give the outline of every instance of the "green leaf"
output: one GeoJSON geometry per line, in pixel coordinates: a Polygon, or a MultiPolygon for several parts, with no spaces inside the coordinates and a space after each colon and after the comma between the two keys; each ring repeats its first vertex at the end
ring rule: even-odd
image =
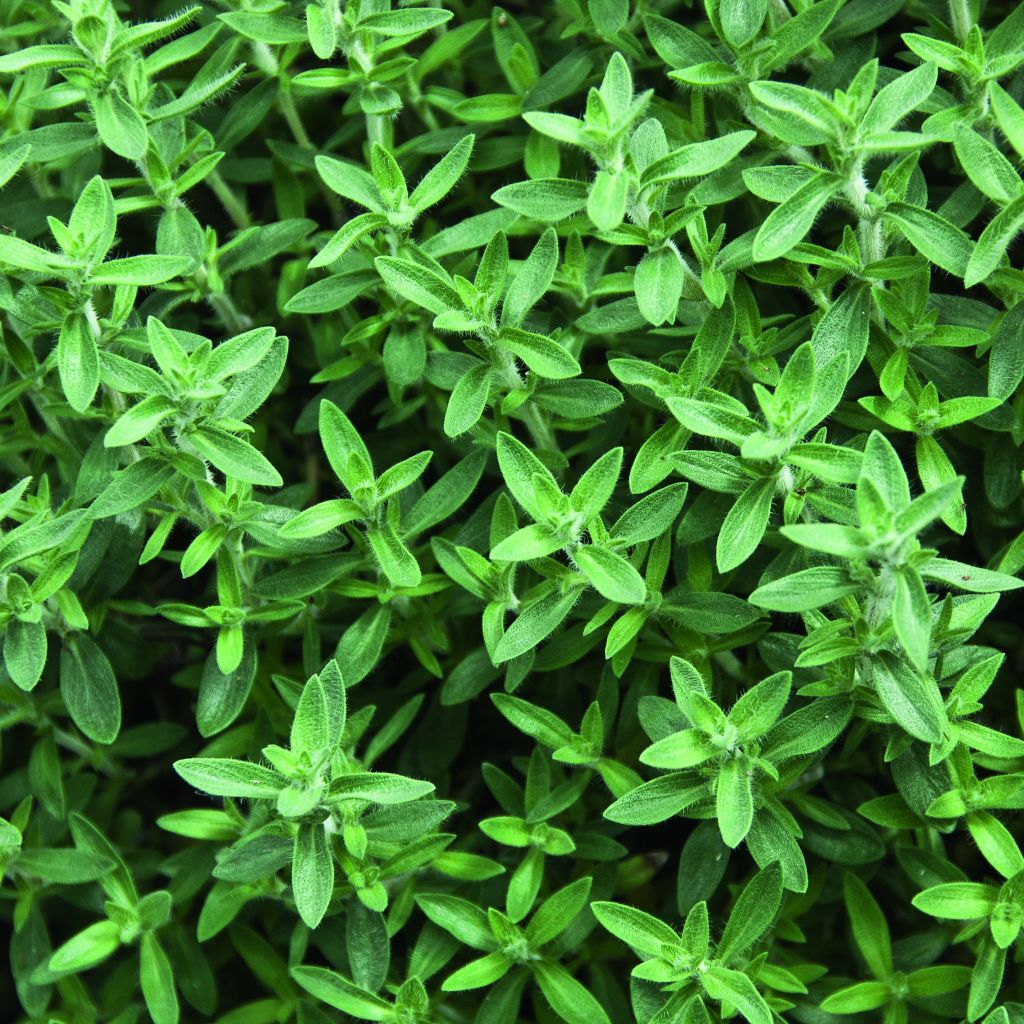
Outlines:
{"type": "Polygon", "coordinates": [[[962,480],[958,478],[953,465],[937,440],[931,436],[922,436],[917,439],[916,448],[916,458],[918,473],[927,493],[935,492],[951,484],[956,484],[953,492],[946,491],[951,497],[940,515],[941,520],[951,529],[962,536],[966,532],[967,520],[965,505],[959,500],[959,491],[962,480]]]}
{"type": "Polygon", "coordinates": [[[410,205],[418,211],[422,211],[439,202],[453,189],[467,168],[473,148],[475,136],[470,134],[461,139],[426,173],[409,198],[410,205]]]}
{"type": "Polygon", "coordinates": [[[785,117],[775,123],[776,130],[792,139],[798,138],[803,142],[812,144],[827,142],[836,135],[842,122],[841,116],[835,104],[818,90],[787,82],[754,81],[750,83],[749,89],[757,101],[769,109],[780,113],[785,117]],[[799,128],[797,135],[788,135],[787,129],[795,127],[799,128]]]}
{"type": "Polygon", "coordinates": [[[702,982],[709,995],[714,999],[732,1004],[749,1024],[772,1024],[773,1016],[769,1007],[748,976],[741,972],[712,964],[702,978],[702,982]]]}
{"type": "Polygon", "coordinates": [[[888,983],[881,981],[867,981],[845,987],[827,997],[821,1004],[821,1008],[827,1012],[840,1014],[857,1013],[873,1010],[884,1006],[891,1000],[891,991],[888,983]]]}
{"type": "Polygon", "coordinates": [[[661,738],[643,751],[640,756],[641,763],[665,770],[677,771],[697,766],[718,755],[719,749],[706,734],[696,729],[686,729],[661,738]]]}
{"type": "Polygon", "coordinates": [[[445,520],[465,504],[476,486],[482,473],[485,459],[484,453],[476,450],[457,463],[435,482],[416,502],[408,513],[403,515],[403,536],[409,538],[445,520]]]}
{"type": "Polygon", "coordinates": [[[639,573],[625,558],[609,549],[593,545],[583,545],[573,551],[573,558],[599,593],[608,600],[623,604],[642,605],[647,599],[647,587],[639,573]]]}
{"type": "Polygon", "coordinates": [[[457,437],[476,425],[487,406],[487,397],[490,392],[490,368],[484,364],[480,364],[461,376],[454,389],[444,412],[444,433],[452,437],[457,437]]]}
{"type": "Polygon", "coordinates": [[[226,475],[252,484],[273,487],[281,486],[283,481],[277,470],[259,450],[231,433],[218,427],[208,425],[197,429],[188,434],[188,442],[204,458],[226,475]]]}
{"type": "Polygon", "coordinates": [[[217,74],[199,74],[178,97],[152,110],[149,115],[150,121],[155,123],[184,116],[197,110],[231,87],[241,76],[245,66],[240,64],[217,74]]]}
{"type": "Polygon", "coordinates": [[[534,947],[542,946],[550,942],[572,925],[576,917],[586,906],[592,882],[591,878],[584,877],[569,884],[548,897],[535,912],[526,930],[527,941],[534,947]]]}
{"type": "Polygon", "coordinates": [[[926,590],[919,574],[912,569],[906,568],[895,576],[896,589],[893,604],[893,622],[897,636],[912,663],[919,672],[925,672],[929,659],[931,628],[931,608],[926,590]]]}
{"type": "Polygon", "coordinates": [[[527,258],[520,267],[506,293],[502,305],[500,322],[502,326],[518,326],[547,291],[551,284],[558,261],[558,241],[554,229],[548,228],[543,232],[527,258]]]}
{"type": "Polygon", "coordinates": [[[454,15],[448,10],[412,8],[372,14],[359,20],[359,27],[387,37],[414,37],[439,27],[451,19],[454,15]]]}
{"type": "Polygon", "coordinates": [[[937,78],[937,67],[927,62],[910,71],[902,73],[878,92],[861,121],[861,132],[866,134],[888,131],[926,101],[934,90],[937,78]]]}
{"type": "Polygon", "coordinates": [[[117,155],[132,161],[141,160],[147,152],[149,141],[146,125],[139,112],[122,94],[117,87],[106,91],[96,97],[93,107],[97,131],[104,145],[117,155]]]}
{"type": "Polygon", "coordinates": [[[309,263],[310,269],[326,266],[338,260],[364,236],[387,225],[387,219],[384,215],[376,213],[365,213],[350,219],[334,234],[309,263]]]}
{"type": "MultiPolygon", "coordinates": [[[[18,856],[18,870],[41,880],[63,884],[76,884],[99,880],[109,873],[115,864],[112,859],[86,851],[71,849],[53,849],[40,847],[33,849],[23,849],[18,856]]],[[[13,844],[0,843],[0,846],[13,844]]]]}
{"type": "Polygon", "coordinates": [[[368,530],[366,536],[383,573],[394,587],[415,587],[421,582],[422,574],[416,559],[389,523],[380,528],[368,530]]]}
{"type": "Polygon", "coordinates": [[[430,462],[433,452],[427,451],[418,453],[392,466],[381,474],[377,481],[377,492],[379,500],[385,500],[411,487],[423,474],[430,462]]]}
{"type": "Polygon", "coordinates": [[[392,1012],[391,1004],[373,993],[365,990],[347,980],[337,972],[323,967],[299,965],[290,968],[290,975],[304,990],[326,1005],[348,1014],[360,1020],[383,1021],[390,1019],[392,1012]]]}
{"type": "Polygon", "coordinates": [[[82,634],[74,634],[65,640],[61,653],[60,666],[60,686],[61,696],[74,723],[87,737],[101,744],[113,743],[121,729],[121,703],[116,679],[107,656],[91,638],[82,634]]]}
{"type": "Polygon", "coordinates": [[[658,537],[672,526],[679,514],[687,496],[688,484],[675,482],[646,496],[626,510],[612,526],[609,533],[612,540],[622,545],[634,545],[658,537]]]}
{"type": "Polygon", "coordinates": [[[899,458],[891,443],[879,431],[873,431],[867,440],[858,483],[858,493],[862,481],[869,481],[886,503],[890,513],[898,513],[910,503],[909,483],[899,458]]]}
{"type": "Polygon", "coordinates": [[[775,488],[774,477],[764,477],[750,484],[733,505],[726,516],[718,535],[716,546],[716,560],[720,572],[728,572],[740,565],[750,557],[760,544],[768,525],[775,488]]]}
{"type": "Polygon", "coordinates": [[[649,322],[656,326],[674,322],[683,287],[683,267],[679,254],[674,248],[666,246],[647,253],[637,266],[634,277],[634,288],[640,311],[649,322]]]}
{"type": "Polygon", "coordinates": [[[880,980],[888,979],[893,971],[892,951],[888,927],[882,910],[862,881],[854,874],[846,874],[844,881],[844,897],[855,940],[872,974],[880,980]]]}
{"type": "Polygon", "coordinates": [[[226,23],[235,31],[253,41],[273,45],[280,45],[303,41],[306,37],[305,27],[297,19],[265,14],[252,14],[244,12],[219,13],[218,18],[226,23]]]}
{"type": "Polygon", "coordinates": [[[769,676],[743,693],[733,706],[728,715],[729,722],[738,730],[741,737],[745,740],[757,739],[763,735],[773,726],[785,707],[791,690],[792,674],[786,670],[769,676]]]}
{"type": "Polygon", "coordinates": [[[498,346],[511,352],[519,358],[535,373],[542,377],[553,380],[562,380],[579,375],[582,371],[578,361],[553,339],[534,333],[511,327],[504,327],[500,332],[497,339],[498,346]]]}
{"type": "Polygon", "coordinates": [[[333,752],[333,746],[340,738],[340,733],[332,729],[332,718],[327,687],[322,684],[318,675],[312,675],[303,688],[291,726],[289,743],[292,752],[300,755],[304,752],[310,755],[313,761],[318,761],[333,752]]]}
{"type": "Polygon", "coordinates": [[[599,901],[590,904],[593,912],[602,926],[634,950],[647,956],[659,956],[664,945],[673,945],[678,941],[678,937],[671,927],[649,914],[631,906],[613,902],[599,901]]]}
{"type": "Polygon", "coordinates": [[[205,793],[215,796],[255,799],[267,799],[276,798],[279,792],[288,784],[286,779],[274,770],[255,764],[228,758],[190,758],[174,762],[174,768],[186,782],[205,793]]]}
{"type": "Polygon", "coordinates": [[[380,256],[375,259],[374,265],[388,288],[405,298],[436,314],[451,310],[460,310],[463,304],[458,294],[445,279],[431,269],[406,259],[380,256]]]}
{"type": "Polygon", "coordinates": [[[947,559],[933,558],[920,567],[921,576],[926,580],[937,582],[973,593],[986,594],[1018,589],[1024,586],[1024,581],[1005,573],[990,570],[947,559]]]}
{"type": "Polygon", "coordinates": [[[536,961],[532,966],[532,972],[542,992],[556,1014],[568,1024],[611,1024],[608,1016],[598,1001],[580,982],[575,979],[560,965],[552,962],[536,961]]]}
{"type": "Polygon", "coordinates": [[[318,504],[304,510],[281,526],[280,537],[298,539],[312,537],[318,537],[352,521],[363,518],[361,510],[355,502],[347,499],[333,499],[318,504]]]}
{"type": "Polygon", "coordinates": [[[988,94],[993,113],[1001,131],[1019,155],[1024,156],[1024,111],[1016,101],[994,80],[989,80],[988,85],[988,94]]]}
{"type": "Polygon", "coordinates": [[[35,68],[54,67],[72,67],[88,62],[85,56],[76,46],[56,44],[43,44],[19,48],[0,57],[0,74],[14,74],[35,68]]]}
{"type": "Polygon", "coordinates": [[[558,222],[583,210],[588,203],[588,190],[585,183],[567,179],[550,178],[521,182],[505,186],[497,190],[491,197],[493,201],[523,216],[542,222],[558,222]]]}
{"type": "Polygon", "coordinates": [[[612,496],[620,474],[623,452],[622,448],[612,448],[595,461],[582,475],[570,493],[569,498],[570,506],[578,513],[585,524],[589,524],[604,508],[612,496]]]}
{"type": "Polygon", "coordinates": [[[781,906],[783,893],[782,873],[777,861],[758,872],[746,885],[734,904],[717,948],[717,955],[723,962],[728,962],[751,949],[754,945],[770,928],[781,906]]]}
{"type": "Polygon", "coordinates": [[[71,407],[77,411],[84,411],[92,402],[100,382],[99,354],[93,331],[84,314],[74,313],[65,319],[60,331],[57,348],[58,366],[62,387],[71,407]]]}
{"type": "Polygon", "coordinates": [[[998,267],[1010,244],[1024,226],[1024,195],[1015,198],[995,215],[982,232],[970,257],[964,276],[965,287],[971,287],[987,279],[998,267]]]}
{"type": "Polygon", "coordinates": [[[562,549],[565,544],[564,539],[546,526],[538,524],[530,524],[505,538],[490,551],[490,558],[494,561],[526,561],[544,557],[562,549]]]}
{"type": "Polygon", "coordinates": [[[932,886],[914,897],[912,901],[915,908],[934,917],[955,920],[970,920],[987,917],[995,908],[998,896],[997,892],[992,886],[968,882],[955,882],[932,886]]]}
{"type": "Polygon", "coordinates": [[[350,457],[355,453],[371,471],[373,463],[365,443],[347,415],[331,401],[325,400],[320,403],[318,414],[319,433],[324,452],[338,478],[344,483],[348,477],[350,457]]]}
{"type": "Polygon", "coordinates": [[[872,667],[874,686],[882,703],[892,716],[898,726],[916,738],[929,743],[940,743],[947,723],[942,698],[934,679],[919,672],[887,652],[883,652],[872,659],[872,667]]]}
{"type": "Polygon", "coordinates": [[[644,27],[655,51],[667,64],[674,68],[681,68],[716,60],[719,54],[702,36],[678,22],[667,19],[656,14],[649,14],[644,17],[644,27]]]}
{"type": "Polygon", "coordinates": [[[710,140],[682,146],[648,166],[641,176],[641,187],[683,179],[703,177],[731,163],[738,155],[756,136],[754,131],[744,130],[726,134],[710,140]]]}
{"type": "Polygon", "coordinates": [[[22,835],[17,828],[4,818],[0,818],[0,847],[4,847],[8,848],[22,845],[22,835]]]}
{"type": "Polygon", "coordinates": [[[727,440],[738,446],[752,433],[758,429],[756,421],[730,404],[721,404],[717,402],[688,398],[669,398],[666,404],[677,420],[694,433],[727,440]]]}
{"type": "Polygon", "coordinates": [[[1021,181],[1012,164],[997,148],[993,143],[978,133],[965,126],[953,132],[954,150],[970,180],[984,194],[1001,206],[1011,202],[1021,189],[1021,181]]]}
{"type": "Polygon", "coordinates": [[[123,413],[107,432],[104,438],[104,447],[111,448],[134,444],[144,439],[161,425],[170,416],[177,410],[174,403],[163,395],[151,395],[123,413]]]}
{"type": "Polygon", "coordinates": [[[373,178],[368,172],[358,165],[319,154],[315,159],[316,168],[321,178],[328,187],[339,195],[368,209],[379,213],[383,211],[384,204],[373,178]]]}
{"type": "Polygon", "coordinates": [[[120,928],[114,921],[106,920],[94,923],[75,935],[56,950],[49,959],[49,971],[60,974],[70,974],[86,970],[101,963],[113,954],[121,945],[120,928]]]}
{"type": "Polygon", "coordinates": [[[97,519],[118,515],[140,507],[158,493],[160,489],[174,474],[174,468],[158,459],[140,459],[115,473],[109,484],[104,487],[89,508],[89,514],[97,519]]]}
{"type": "Polygon", "coordinates": [[[322,823],[300,824],[295,837],[291,878],[293,895],[298,913],[307,927],[314,929],[319,925],[327,911],[334,887],[334,860],[328,844],[326,831],[322,823]]]}
{"type": "Polygon", "coordinates": [[[716,785],[716,811],[721,836],[727,846],[734,849],[747,835],[753,819],[753,799],[749,765],[744,757],[736,756],[725,760],[720,767],[716,785]]]}
{"type": "Polygon", "coordinates": [[[179,1019],[179,1007],[171,964],[153,932],[145,932],[140,941],[140,983],[147,1008],[154,1024],[175,1024],[179,1019]]]}
{"type": "Polygon", "coordinates": [[[470,962],[446,978],[441,987],[443,991],[464,991],[488,986],[499,980],[507,974],[513,963],[502,951],[496,951],[470,962]]]}
{"type": "Polygon", "coordinates": [[[792,57],[811,46],[825,31],[841,9],[841,3],[836,0],[821,0],[782,23],[772,34],[774,49],[772,55],[772,67],[783,67],[792,57]]]}
{"type": "Polygon", "coordinates": [[[656,824],[669,819],[695,803],[706,795],[706,787],[702,784],[693,785],[691,777],[684,772],[660,777],[637,787],[615,801],[604,810],[604,817],[619,824],[636,825],[656,824]]]}
{"type": "Polygon", "coordinates": [[[354,772],[336,778],[331,782],[330,793],[332,799],[358,799],[387,805],[409,803],[434,791],[433,783],[383,772],[354,772]]]}
{"type": "Polygon", "coordinates": [[[898,203],[887,206],[884,215],[885,219],[896,226],[919,252],[927,259],[958,277],[964,277],[974,258],[974,245],[964,232],[939,215],[921,207],[898,203]]]}
{"type": "Polygon", "coordinates": [[[16,237],[5,234],[0,237],[0,261],[11,266],[50,275],[58,268],[66,265],[67,260],[59,254],[54,253],[16,237]]]}
{"type": "Polygon", "coordinates": [[[601,169],[590,188],[587,203],[587,213],[596,228],[600,231],[612,231],[621,224],[625,216],[631,181],[625,171],[612,172],[601,169]]]}
{"type": "Polygon", "coordinates": [[[494,658],[497,663],[505,662],[537,647],[562,624],[579,598],[580,589],[571,589],[564,593],[553,591],[534,601],[524,608],[503,634],[494,651],[494,658]]]}
{"type": "Polygon", "coordinates": [[[19,688],[26,691],[32,690],[38,683],[45,667],[48,647],[46,628],[41,621],[34,622],[15,619],[8,623],[3,640],[3,657],[4,665],[10,677],[19,688]]]}
{"type": "Polygon", "coordinates": [[[92,285],[133,285],[139,287],[147,287],[164,283],[187,272],[190,266],[190,261],[187,257],[155,255],[138,255],[107,261],[91,272],[90,278],[92,285]]]}
{"type": "Polygon", "coordinates": [[[469,123],[490,123],[510,120],[519,116],[521,112],[521,100],[518,95],[505,93],[491,93],[472,97],[456,103],[452,108],[452,114],[460,120],[469,123]]]}
{"type": "Polygon", "coordinates": [[[764,221],[755,236],[752,253],[756,261],[765,262],[783,257],[806,236],[822,208],[840,189],[842,182],[837,176],[819,172],[773,210],[764,221]]]}
{"type": "Polygon", "coordinates": [[[559,487],[551,473],[537,457],[520,441],[510,434],[499,432],[496,443],[497,459],[506,485],[514,498],[535,520],[542,521],[546,519],[544,510],[537,500],[534,487],[534,478],[538,476],[555,489],[559,487]]]}
{"type": "Polygon", "coordinates": [[[488,922],[487,914],[473,903],[460,897],[439,893],[423,893],[416,896],[416,903],[428,918],[435,924],[452,934],[459,942],[479,950],[491,950],[496,943],[488,922]]]}
{"type": "Polygon", "coordinates": [[[733,47],[740,48],[749,42],[759,31],[767,14],[768,6],[767,0],[721,0],[718,11],[725,39],[733,47]]]}

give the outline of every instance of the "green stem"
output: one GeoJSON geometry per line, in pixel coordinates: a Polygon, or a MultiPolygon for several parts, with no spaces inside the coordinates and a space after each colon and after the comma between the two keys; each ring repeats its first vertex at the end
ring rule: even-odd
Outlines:
{"type": "Polygon", "coordinates": [[[309,149],[314,148],[311,139],[306,131],[294,102],[291,92],[286,80],[282,79],[279,95],[279,100],[282,113],[296,141],[301,147],[309,149]]]}
{"type": "Polygon", "coordinates": [[[535,442],[539,448],[550,451],[557,451],[554,433],[544,414],[538,407],[528,400],[521,408],[522,418],[535,442]]]}
{"type": "Polygon", "coordinates": [[[243,230],[251,226],[251,218],[243,202],[223,179],[218,171],[214,170],[205,178],[211,189],[220,201],[226,212],[237,229],[243,230]]]}
{"type": "Polygon", "coordinates": [[[949,0],[951,27],[956,38],[961,41],[965,40],[974,23],[974,19],[970,0],[949,0]]]}
{"type": "MultiPolygon", "coordinates": [[[[556,452],[557,446],[554,434],[542,410],[541,410],[528,399],[517,409],[538,448],[556,452]]],[[[512,390],[523,388],[525,384],[515,362],[515,357],[492,346],[491,351],[492,363],[512,390]]],[[[491,340],[484,337],[485,344],[493,345],[491,340]]]]}
{"type": "Polygon", "coordinates": [[[863,159],[857,159],[849,169],[845,190],[846,196],[858,220],[858,230],[863,262],[868,263],[876,262],[885,256],[881,225],[876,212],[867,201],[869,189],[863,175],[863,159]]]}
{"type": "Polygon", "coordinates": [[[367,139],[371,146],[375,142],[379,143],[382,147],[389,150],[393,149],[393,133],[391,119],[385,115],[375,114],[366,114],[367,139]]]}
{"type": "Polygon", "coordinates": [[[86,743],[74,734],[54,726],[53,733],[53,738],[58,745],[81,757],[95,768],[111,776],[117,776],[119,771],[112,761],[99,750],[86,743]]]}
{"type": "MultiPolygon", "coordinates": [[[[297,144],[302,148],[312,150],[316,148],[305,128],[291,92],[287,78],[281,77],[279,92],[279,102],[281,111],[297,144]]],[[[335,217],[340,217],[341,209],[337,196],[320,181],[320,190],[329,209],[335,217]]]]}
{"type": "Polygon", "coordinates": [[[208,292],[207,298],[210,304],[222,320],[225,326],[232,335],[240,334],[251,328],[251,321],[249,317],[239,311],[230,295],[222,291],[208,292]]]}
{"type": "Polygon", "coordinates": [[[859,225],[861,245],[864,253],[866,263],[876,262],[884,257],[884,247],[882,237],[881,224],[877,218],[865,218],[860,220],[859,225]]]}
{"type": "Polygon", "coordinates": [[[434,111],[424,99],[418,82],[410,70],[406,77],[410,105],[414,108],[419,117],[430,130],[438,130],[440,126],[434,111]]]}

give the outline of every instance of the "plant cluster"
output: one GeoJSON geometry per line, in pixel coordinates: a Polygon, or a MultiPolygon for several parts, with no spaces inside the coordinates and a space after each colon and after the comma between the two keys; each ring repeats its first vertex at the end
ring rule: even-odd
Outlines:
{"type": "Polygon", "coordinates": [[[996,0],[565,0],[499,6],[460,0],[5,0],[0,11],[0,903],[10,967],[0,984],[6,1020],[44,1024],[322,1024],[342,1020],[419,1024],[931,1024],[1024,1023],[1024,630],[1024,270],[1024,5],[996,0]]]}

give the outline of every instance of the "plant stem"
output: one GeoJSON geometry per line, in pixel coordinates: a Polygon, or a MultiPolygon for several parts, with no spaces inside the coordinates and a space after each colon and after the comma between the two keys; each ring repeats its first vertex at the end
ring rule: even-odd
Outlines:
{"type": "Polygon", "coordinates": [[[527,401],[522,408],[522,418],[535,442],[539,448],[551,451],[557,450],[554,433],[542,411],[531,401],[527,401]]]}
{"type": "Polygon", "coordinates": [[[371,147],[374,141],[390,151],[393,147],[393,132],[390,118],[385,115],[377,114],[366,114],[367,139],[371,147]]]}
{"type": "Polygon", "coordinates": [[[881,225],[876,212],[867,202],[869,189],[863,175],[863,160],[857,159],[850,168],[845,189],[847,197],[858,219],[858,231],[863,263],[876,262],[884,257],[884,246],[881,225]]]}
{"type": "Polygon", "coordinates": [[[279,93],[279,100],[282,113],[296,141],[301,147],[310,149],[314,148],[311,139],[306,131],[291,94],[290,88],[286,80],[282,78],[279,93]]]}
{"type": "Polygon", "coordinates": [[[211,189],[220,201],[226,212],[237,229],[243,230],[251,226],[251,218],[243,202],[223,179],[216,169],[208,175],[206,179],[211,189]]]}
{"type": "Polygon", "coordinates": [[[957,39],[964,41],[974,23],[974,19],[970,0],[949,0],[951,27],[957,39]]]}
{"type": "Polygon", "coordinates": [[[249,317],[238,310],[233,300],[225,291],[210,291],[207,296],[209,303],[220,317],[228,331],[233,335],[242,333],[251,327],[251,321],[249,317]]]}

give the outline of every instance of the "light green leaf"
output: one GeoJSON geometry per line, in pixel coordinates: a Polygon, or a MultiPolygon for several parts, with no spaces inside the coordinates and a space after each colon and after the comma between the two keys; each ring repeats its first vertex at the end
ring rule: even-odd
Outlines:
{"type": "Polygon", "coordinates": [[[842,182],[837,176],[821,172],[804,184],[772,211],[759,228],[753,244],[753,258],[759,262],[765,262],[779,258],[785,255],[806,236],[822,208],[840,189],[842,182]]]}
{"type": "Polygon", "coordinates": [[[334,860],[328,844],[326,829],[322,823],[300,824],[295,837],[291,876],[293,896],[300,916],[308,928],[314,929],[318,926],[326,913],[333,892],[334,882],[334,860]]]}

